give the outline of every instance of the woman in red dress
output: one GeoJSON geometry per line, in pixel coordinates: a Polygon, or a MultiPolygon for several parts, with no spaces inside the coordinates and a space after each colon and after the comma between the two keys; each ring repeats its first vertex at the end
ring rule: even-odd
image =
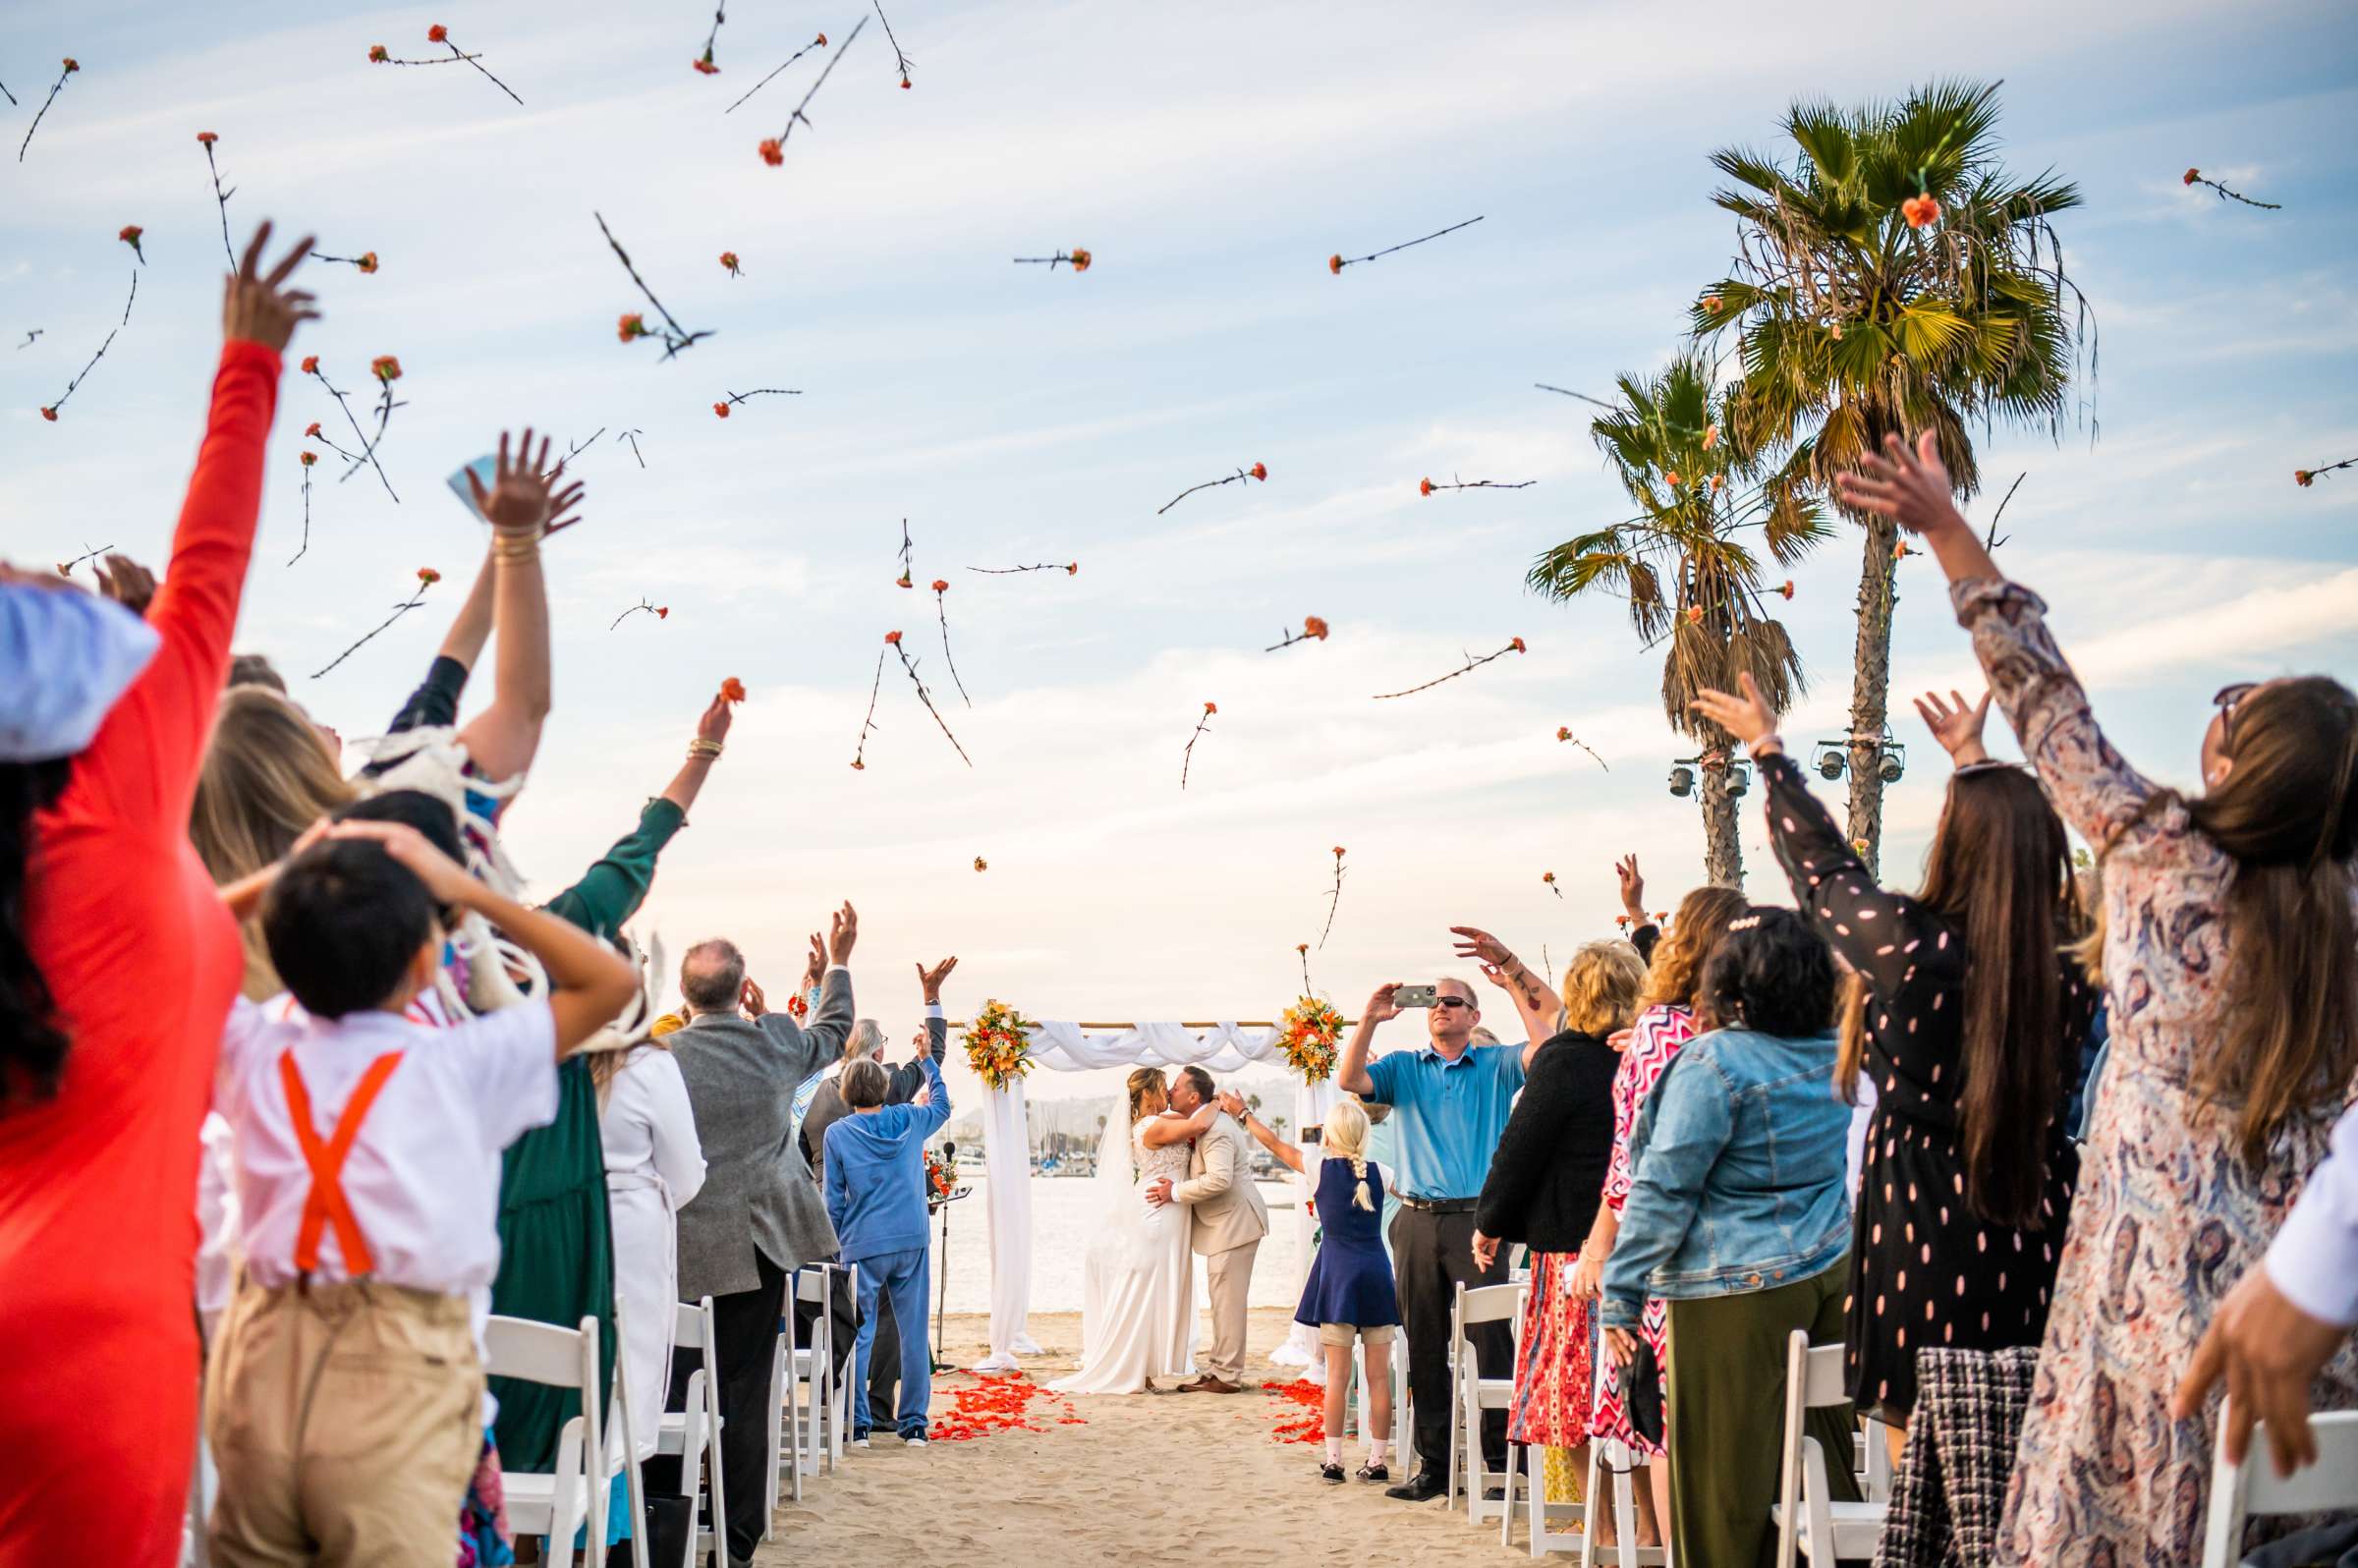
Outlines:
{"type": "Polygon", "coordinates": [[[220,1033],[243,969],[238,932],[189,841],[188,821],[199,762],[223,681],[258,513],[264,444],[272,421],[283,350],[298,322],[315,316],[309,294],[280,288],[311,245],[307,237],[266,276],[260,269],[265,222],[225,290],[225,337],[204,442],[177,529],[166,578],[147,611],[161,647],[69,768],[61,791],[0,837],[23,852],[21,915],[0,931],[48,991],[47,1016],[32,1016],[14,961],[0,1048],[0,1568],[96,1560],[146,1568],[176,1564],[195,1446],[199,1357],[193,1301],[198,1126],[206,1106],[220,1033]]]}

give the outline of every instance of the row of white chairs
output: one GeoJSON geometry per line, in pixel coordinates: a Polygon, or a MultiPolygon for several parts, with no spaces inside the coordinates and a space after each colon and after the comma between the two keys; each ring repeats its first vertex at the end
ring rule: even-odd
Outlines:
{"type": "Polygon", "coordinates": [[[859,1267],[821,1262],[808,1265],[796,1273],[793,1295],[773,1355],[765,1474],[766,1523],[762,1539],[771,1539],[782,1494],[800,1504],[808,1477],[831,1474],[840,1462],[851,1419],[852,1381],[850,1366],[838,1376],[831,1297],[839,1291],[857,1299],[859,1267]],[[807,1304],[816,1308],[810,1345],[797,1344],[794,1305],[807,1304]]]}

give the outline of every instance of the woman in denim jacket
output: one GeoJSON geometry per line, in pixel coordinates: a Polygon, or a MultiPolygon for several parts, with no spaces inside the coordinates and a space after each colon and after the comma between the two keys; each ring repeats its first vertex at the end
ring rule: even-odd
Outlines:
{"type": "MultiPolygon", "coordinates": [[[[1817,1343],[1842,1343],[1851,1213],[1845,1176],[1849,1108],[1833,1092],[1835,977],[1829,952],[1796,913],[1757,906],[1735,921],[1706,970],[1697,1001],[1707,1033],[1687,1044],[1645,1102],[1632,1140],[1633,1184],[1603,1281],[1602,1322],[1614,1364],[1625,1367],[1637,1348],[1636,1330],[1648,1295],[1663,1297],[1669,1306],[1668,1440],[1673,1559],[1683,1564],[1751,1565],[1768,1546],[1768,1511],[1777,1484],[1787,1337],[1797,1327],[1817,1343]]],[[[1825,1408],[1810,1415],[1810,1431],[1830,1454],[1849,1455],[1853,1426],[1845,1412],[1825,1408]]],[[[1831,1465],[1834,1495],[1856,1500],[1851,1466],[1831,1465]]]]}

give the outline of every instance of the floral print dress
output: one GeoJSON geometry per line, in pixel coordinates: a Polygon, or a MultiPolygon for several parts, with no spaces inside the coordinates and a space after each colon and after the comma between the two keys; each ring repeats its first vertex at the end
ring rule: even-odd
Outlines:
{"type": "MultiPolygon", "coordinates": [[[[1644,1010],[1633,1026],[1631,1039],[1612,1083],[1616,1133],[1601,1201],[1619,1216],[1632,1188],[1634,1171],[1628,1150],[1640,1108],[1683,1045],[1698,1033],[1687,1009],[1659,1005],[1644,1010]]],[[[1620,1441],[1641,1457],[1657,1457],[1663,1450],[1633,1430],[1626,1400],[1616,1378],[1599,1388],[1591,1425],[1592,1435],[1620,1441]]],[[[1667,1368],[1667,1305],[1661,1298],[1647,1299],[1638,1331],[1653,1348],[1657,1369],[1667,1368]]]]}
{"type": "MultiPolygon", "coordinates": [[[[2157,788],[2120,758],[2093,720],[2086,695],[2044,625],[2045,603],[2013,583],[1986,580],[1954,584],[1951,597],[1995,696],[2060,816],[2106,855],[2105,970],[2110,1000],[2110,1059],[2094,1111],[2007,1503],[2002,1548],[2009,1563],[2125,1568],[2197,1561],[2208,1499],[2218,1402],[2182,1424],[2168,1418],[2168,1400],[2221,1296],[2259,1260],[2329,1144],[2330,1113],[2286,1128],[2255,1170],[2239,1156],[2231,1111],[2207,1105],[2189,1087],[2199,1057],[2219,1039],[2229,954],[2225,905],[2235,867],[2175,803],[2144,813],[2157,788]]],[[[2318,1410],[2358,1409],[2358,1351],[2345,1346],[2312,1390],[2318,1410]]]]}

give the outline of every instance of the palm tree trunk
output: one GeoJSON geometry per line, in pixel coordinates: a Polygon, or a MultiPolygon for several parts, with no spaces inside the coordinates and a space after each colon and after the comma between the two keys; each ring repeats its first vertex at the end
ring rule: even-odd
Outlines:
{"type": "Polygon", "coordinates": [[[1848,830],[1870,874],[1878,874],[1882,820],[1881,737],[1887,720],[1891,634],[1895,601],[1895,523],[1870,514],[1856,519],[1864,525],[1865,545],[1858,606],[1849,760],[1848,830]]]}
{"type": "Polygon", "coordinates": [[[1738,801],[1727,793],[1728,767],[1723,763],[1705,765],[1699,769],[1702,811],[1706,834],[1706,879],[1709,884],[1742,891],[1743,880],[1738,801]]]}

